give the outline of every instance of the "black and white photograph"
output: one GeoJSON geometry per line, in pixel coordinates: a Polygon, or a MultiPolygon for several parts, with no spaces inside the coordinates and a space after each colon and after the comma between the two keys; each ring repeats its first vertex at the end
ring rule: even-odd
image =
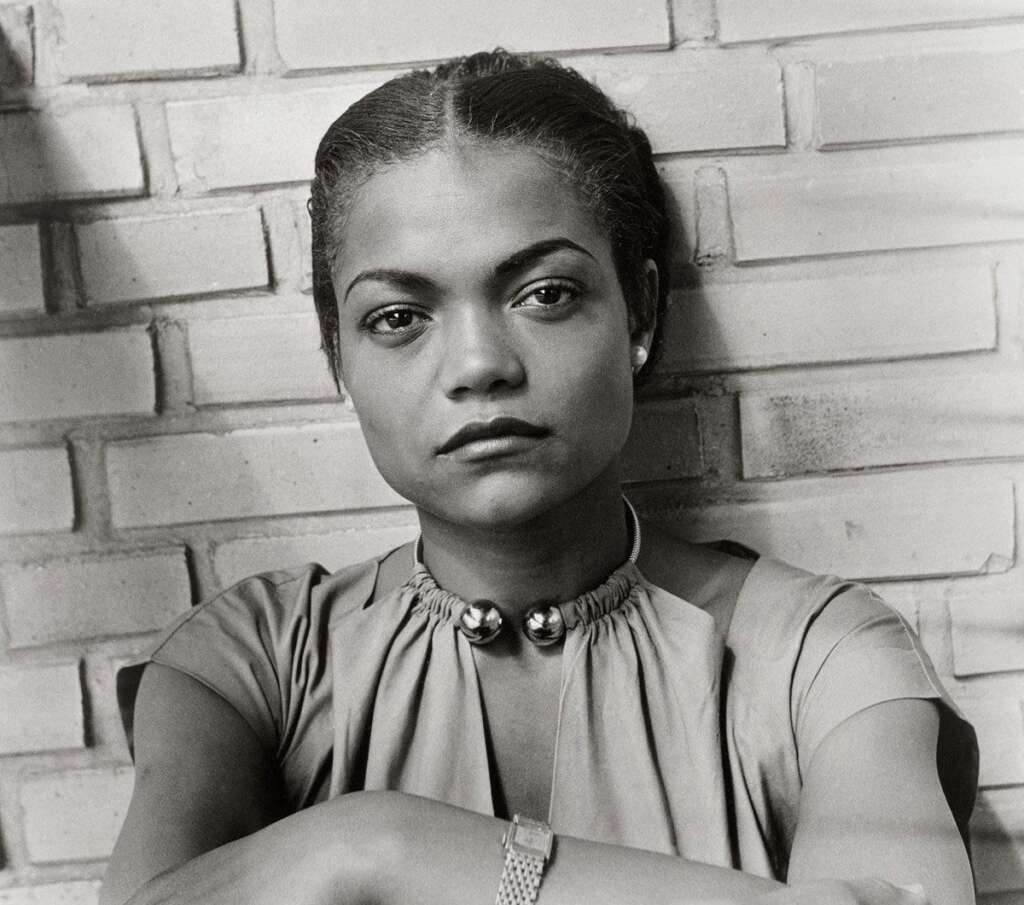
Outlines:
{"type": "Polygon", "coordinates": [[[1024,0],[0,0],[0,905],[1024,905],[1024,0]]]}

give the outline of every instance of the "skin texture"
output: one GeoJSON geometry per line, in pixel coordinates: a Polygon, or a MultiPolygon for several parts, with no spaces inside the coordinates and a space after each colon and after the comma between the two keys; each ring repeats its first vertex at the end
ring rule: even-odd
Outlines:
{"type": "Polygon", "coordinates": [[[434,519],[494,531],[521,523],[574,497],[613,465],[629,431],[633,392],[626,310],[606,239],[570,189],[530,151],[471,146],[450,152],[438,150],[389,169],[362,188],[347,224],[344,253],[333,273],[340,301],[342,374],[378,468],[390,484],[434,519]],[[471,464],[435,450],[464,423],[501,415],[523,418],[551,432],[520,454],[471,464]],[[545,241],[572,243],[577,247],[556,247],[516,265],[515,256],[545,241]],[[366,276],[382,269],[413,274],[420,285],[403,284],[396,278],[366,276]]]}
{"type": "MultiPolygon", "coordinates": [[[[512,613],[543,597],[571,598],[599,581],[623,560],[630,541],[620,498],[618,459],[633,414],[629,347],[651,337],[631,336],[606,237],[569,188],[530,150],[471,146],[435,151],[386,169],[363,186],[352,208],[334,278],[340,306],[343,375],[376,463],[388,481],[419,509],[426,562],[441,585],[465,597],[488,597],[512,613]],[[521,418],[542,428],[542,436],[450,456],[441,447],[464,424],[501,415],[521,418]]],[[[493,901],[501,869],[501,836],[507,822],[401,793],[355,793],[283,818],[269,757],[252,731],[228,703],[192,679],[162,666],[145,671],[136,709],[136,789],[101,895],[102,905],[270,903],[477,903],[493,901]]],[[[562,837],[541,891],[540,905],[721,902],[775,905],[910,905],[922,900],[892,884],[923,883],[935,905],[964,905],[974,900],[966,857],[936,778],[937,710],[928,701],[892,701],[851,716],[809,753],[788,885],[675,857],[562,837]]],[[[474,653],[490,731],[499,798],[506,811],[542,815],[548,795],[560,649],[521,644],[510,635],[474,653]]],[[[747,565],[645,526],[640,568],[656,584],[703,607],[735,597],[747,565]]],[[[386,561],[381,574],[403,579],[386,561]]]]}

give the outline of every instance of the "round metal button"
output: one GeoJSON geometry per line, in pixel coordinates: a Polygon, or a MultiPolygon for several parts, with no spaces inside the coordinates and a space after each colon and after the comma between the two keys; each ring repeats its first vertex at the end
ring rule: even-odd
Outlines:
{"type": "Polygon", "coordinates": [[[474,644],[486,644],[494,640],[501,631],[503,624],[503,618],[500,612],[492,602],[487,600],[478,600],[466,604],[459,618],[459,628],[469,641],[474,644]]]}
{"type": "Polygon", "coordinates": [[[558,642],[564,637],[566,630],[564,618],[560,608],[556,605],[550,604],[538,604],[530,609],[527,613],[522,626],[525,634],[533,643],[539,646],[547,646],[558,642]]]}

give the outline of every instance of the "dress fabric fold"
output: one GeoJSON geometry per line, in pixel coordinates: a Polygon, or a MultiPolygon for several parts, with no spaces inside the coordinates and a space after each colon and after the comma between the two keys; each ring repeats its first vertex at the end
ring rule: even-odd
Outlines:
{"type": "MultiPolygon", "coordinates": [[[[753,565],[730,611],[706,611],[647,581],[628,561],[594,591],[561,605],[569,627],[562,652],[561,690],[550,808],[548,818],[556,833],[661,852],[784,879],[796,824],[802,765],[833,726],[874,702],[908,697],[934,699],[947,714],[943,731],[955,735],[958,763],[947,766],[949,801],[969,807],[977,769],[973,733],[947,697],[918,641],[903,619],[863,586],[813,575],[761,556],[753,565]]],[[[329,575],[318,566],[248,579],[176,621],[141,665],[122,672],[118,684],[127,730],[141,666],[155,661],[192,675],[235,706],[280,763],[290,807],[296,810],[348,791],[392,789],[425,796],[486,814],[494,813],[485,716],[472,646],[457,628],[461,600],[438,587],[423,566],[412,566],[409,580],[395,589],[377,593],[378,559],[329,575]]]]}

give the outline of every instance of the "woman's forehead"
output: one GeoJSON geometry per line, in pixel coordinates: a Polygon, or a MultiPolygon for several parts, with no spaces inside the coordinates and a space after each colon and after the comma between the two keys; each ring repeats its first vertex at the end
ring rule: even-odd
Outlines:
{"type": "Polygon", "coordinates": [[[371,177],[356,192],[346,216],[336,273],[371,266],[413,266],[437,263],[439,254],[446,260],[504,255],[543,239],[559,236],[570,239],[596,256],[611,254],[604,232],[569,180],[537,153],[524,147],[471,144],[430,150],[414,158],[388,166],[371,177]]]}

